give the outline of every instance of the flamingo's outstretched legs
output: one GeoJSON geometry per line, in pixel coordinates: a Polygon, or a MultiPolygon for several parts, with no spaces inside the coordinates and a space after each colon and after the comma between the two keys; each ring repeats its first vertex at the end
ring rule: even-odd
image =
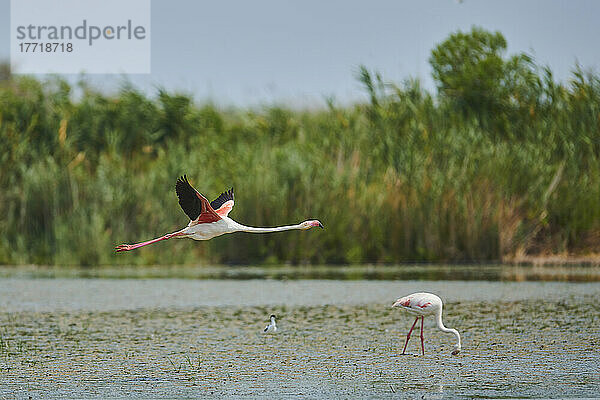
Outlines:
{"type": "Polygon", "coordinates": [[[135,244],[122,244],[115,247],[116,252],[128,251],[132,250],[164,240],[170,239],[170,238],[178,236],[183,236],[186,234],[178,231],[174,233],[170,233],[158,238],[148,241],[135,244]]]}
{"type": "Polygon", "coordinates": [[[424,355],[424,339],[423,332],[424,316],[422,316],[421,319],[421,336],[420,334],[422,350],[422,355],[424,355]]]}
{"type": "Polygon", "coordinates": [[[420,317],[417,317],[410,330],[407,335],[406,341],[403,350],[402,355],[406,354],[405,353],[406,348],[412,332],[419,318],[420,317]]]}

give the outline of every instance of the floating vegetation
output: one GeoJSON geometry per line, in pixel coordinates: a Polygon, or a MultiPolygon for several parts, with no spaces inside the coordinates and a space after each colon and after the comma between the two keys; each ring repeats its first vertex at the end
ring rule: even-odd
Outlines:
{"type": "MultiPolygon", "coordinates": [[[[567,284],[558,298],[549,299],[527,286],[520,289],[534,294],[528,300],[481,300],[450,302],[446,305],[448,325],[460,327],[464,342],[463,352],[457,357],[450,356],[453,341],[436,331],[431,320],[425,324],[426,355],[421,357],[419,340],[409,343],[409,355],[401,356],[404,337],[413,319],[382,304],[371,303],[359,305],[227,306],[175,308],[145,308],[102,311],[0,312],[2,331],[0,346],[0,397],[163,397],[298,397],[327,398],[345,396],[397,398],[399,394],[412,398],[447,397],[594,397],[600,390],[600,380],[592,378],[600,361],[599,344],[600,309],[596,306],[597,293],[581,294],[580,284],[567,284]],[[261,335],[266,311],[282,315],[279,335],[261,335]]],[[[502,285],[492,288],[483,283],[471,282],[474,292],[503,294],[502,285]]]]}

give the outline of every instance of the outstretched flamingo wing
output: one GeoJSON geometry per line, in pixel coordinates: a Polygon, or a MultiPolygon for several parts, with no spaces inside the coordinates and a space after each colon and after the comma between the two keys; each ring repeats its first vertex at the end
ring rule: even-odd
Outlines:
{"type": "Polygon", "coordinates": [[[215,211],[206,198],[190,185],[185,174],[176,181],[176,192],[179,199],[179,204],[191,221],[197,224],[202,223],[207,223],[216,222],[222,218],[215,211]]]}
{"type": "Polygon", "coordinates": [[[220,196],[210,203],[211,207],[215,210],[216,213],[222,217],[227,216],[232,209],[234,205],[234,194],[233,187],[227,191],[220,194],[220,196]]]}

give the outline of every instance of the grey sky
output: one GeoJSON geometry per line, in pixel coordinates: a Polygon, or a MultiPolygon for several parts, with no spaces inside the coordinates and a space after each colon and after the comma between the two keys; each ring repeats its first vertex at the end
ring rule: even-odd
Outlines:
{"type": "MultiPolygon", "coordinates": [[[[313,0],[291,1],[274,0],[250,2],[246,0],[213,1],[153,0],[152,5],[152,75],[129,75],[130,81],[153,94],[157,86],[193,93],[198,102],[207,99],[223,105],[254,105],[279,101],[302,106],[322,104],[323,98],[331,96],[343,103],[362,97],[363,92],[355,77],[359,64],[378,71],[388,80],[400,81],[408,77],[419,77],[428,89],[434,89],[428,59],[432,48],[456,29],[469,30],[472,25],[502,32],[508,41],[510,53],[524,51],[532,53],[538,63],[550,66],[559,80],[567,79],[576,61],[586,68],[598,69],[600,62],[597,40],[600,35],[600,2],[592,0],[559,1],[555,0],[466,0],[461,3],[453,0],[377,1],[370,2],[351,0],[319,1],[313,0]]],[[[9,0],[0,0],[0,59],[9,59],[9,0]]],[[[97,75],[90,80],[95,84],[108,89],[117,88],[123,76],[97,75]]]]}

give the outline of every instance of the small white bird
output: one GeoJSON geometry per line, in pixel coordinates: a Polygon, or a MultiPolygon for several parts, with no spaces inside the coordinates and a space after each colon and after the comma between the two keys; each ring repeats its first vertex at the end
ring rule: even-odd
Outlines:
{"type": "Polygon", "coordinates": [[[410,313],[417,316],[409,332],[408,331],[407,337],[402,354],[404,354],[411,334],[418,320],[421,319],[421,340],[422,352],[424,356],[424,348],[423,325],[424,316],[434,314],[438,328],[444,332],[455,334],[457,341],[452,355],[458,354],[461,350],[461,340],[459,332],[454,329],[447,328],[443,325],[442,318],[442,309],[443,305],[442,301],[437,295],[430,293],[415,293],[401,298],[399,298],[391,307],[400,307],[410,313]]]}
{"type": "Polygon", "coordinates": [[[270,323],[264,328],[264,332],[267,333],[273,333],[277,332],[278,329],[276,323],[276,317],[275,315],[271,315],[270,318],[270,323]]]}

